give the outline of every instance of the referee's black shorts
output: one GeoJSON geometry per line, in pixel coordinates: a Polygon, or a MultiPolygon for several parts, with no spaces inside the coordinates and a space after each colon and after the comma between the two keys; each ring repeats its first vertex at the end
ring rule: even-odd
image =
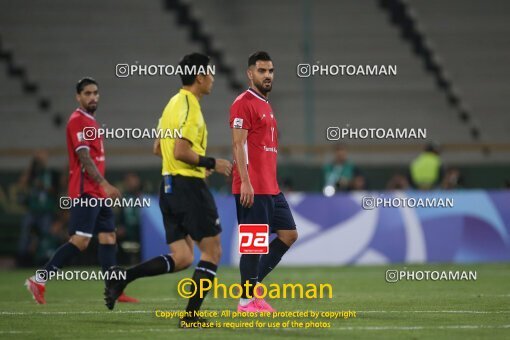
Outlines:
{"type": "Polygon", "coordinates": [[[184,238],[188,235],[195,241],[199,241],[206,237],[216,236],[222,231],[216,205],[212,195],[203,179],[192,177],[180,176],[172,176],[172,193],[164,193],[164,180],[161,185],[159,205],[162,213],[166,234],[167,243],[169,244],[184,238]]]}

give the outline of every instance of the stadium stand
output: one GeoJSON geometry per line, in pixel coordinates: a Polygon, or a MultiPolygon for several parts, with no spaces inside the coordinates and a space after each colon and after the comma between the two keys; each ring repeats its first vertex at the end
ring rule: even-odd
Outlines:
{"type": "MultiPolygon", "coordinates": [[[[282,160],[304,160],[322,162],[331,145],[325,140],[326,126],[427,128],[429,139],[458,147],[447,149],[443,157],[446,161],[470,163],[508,160],[508,149],[487,155],[479,151],[479,145],[473,142],[468,125],[461,122],[457,113],[446,101],[432,78],[389,20],[376,1],[309,1],[309,8],[291,1],[211,1],[175,1],[186,6],[208,36],[213,37],[227,64],[233,66],[235,79],[244,84],[247,56],[256,49],[264,49],[271,53],[277,67],[277,77],[271,99],[279,118],[281,132],[282,156],[282,160]],[[397,64],[397,77],[319,77],[304,79],[296,76],[296,65],[308,61],[305,46],[309,47],[311,63],[330,64],[397,64]],[[315,158],[299,146],[313,144],[315,158]]],[[[2,80],[2,98],[0,108],[4,114],[9,112],[11,124],[3,124],[1,148],[6,160],[2,168],[18,168],[25,166],[29,148],[44,147],[54,150],[53,164],[65,165],[64,126],[54,126],[54,113],[65,119],[75,106],[73,85],[81,76],[95,76],[101,84],[100,121],[108,127],[154,127],[168,98],[179,86],[178,77],[143,76],[120,78],[115,77],[115,65],[119,63],[175,64],[183,53],[204,48],[200,41],[190,39],[191,27],[178,24],[176,11],[164,1],[124,1],[120,12],[118,2],[93,0],[84,4],[57,0],[50,5],[33,0],[25,0],[22,6],[4,2],[0,17],[0,32],[3,42],[26,68],[38,86],[41,95],[51,100],[51,113],[44,115],[38,108],[34,98],[22,93],[15,79],[2,80]],[[21,129],[30,132],[12,142],[21,129]],[[24,158],[13,155],[8,149],[17,150],[24,158]],[[17,91],[16,96],[8,95],[6,91],[17,91]]],[[[468,44],[475,28],[467,27],[480,6],[480,2],[468,1],[453,25],[440,25],[461,2],[455,1],[446,6],[436,2],[412,1],[420,20],[441,55],[473,108],[473,119],[480,127],[486,143],[508,143],[506,108],[502,94],[509,87],[505,82],[505,67],[503,59],[487,59],[483,51],[495,42],[506,42],[501,19],[497,35],[482,21],[475,21],[477,47],[468,44]],[[479,92],[477,78],[483,74],[492,80],[479,92]],[[472,70],[474,61],[485,65],[485,69],[472,70]],[[443,12],[434,9],[442,5],[443,12]]],[[[213,149],[228,155],[230,136],[226,123],[229,105],[238,93],[232,90],[232,78],[218,73],[214,93],[203,101],[213,149]]],[[[360,164],[406,164],[421,148],[420,142],[383,141],[356,140],[351,142],[353,159],[360,164]]],[[[136,155],[140,167],[155,167],[158,162],[148,151],[152,142],[147,140],[108,140],[106,145],[110,166],[121,168],[133,164],[131,156],[136,155]]],[[[497,5],[485,10],[497,13],[497,5]]]]}
{"type": "MultiPolygon", "coordinates": [[[[163,10],[162,2],[157,1],[141,2],[131,0],[122,3],[123,11],[118,12],[118,3],[114,1],[94,1],[78,4],[58,0],[50,6],[37,1],[25,1],[23,6],[4,4],[8,9],[0,14],[0,28],[6,43],[26,66],[44,94],[51,98],[56,110],[62,113],[65,120],[76,107],[74,85],[81,76],[93,76],[100,83],[101,91],[99,121],[107,127],[154,127],[169,98],[180,86],[179,76],[137,76],[119,79],[115,75],[115,65],[120,63],[161,64],[176,65],[184,53],[200,49],[188,40],[187,32],[177,26],[173,14],[163,10]],[[32,11],[25,11],[29,6],[32,11]]],[[[22,94],[15,96],[4,94],[11,99],[2,100],[2,112],[15,114],[13,124],[2,124],[1,133],[5,136],[19,135],[19,130],[30,131],[23,140],[2,138],[2,148],[31,148],[36,147],[59,148],[62,157],[53,160],[60,162],[64,161],[65,126],[53,127],[47,116],[36,112],[34,104],[29,104],[22,94]]],[[[108,140],[106,144],[107,152],[116,148],[139,153],[140,166],[157,166],[158,160],[149,153],[152,140],[108,140]]],[[[207,103],[205,99],[209,124],[212,145],[228,143],[225,112],[207,103]]],[[[220,98],[234,98],[229,92],[225,80],[217,76],[214,94],[220,98]]],[[[109,158],[115,166],[132,165],[132,159],[122,155],[109,158]]],[[[24,166],[26,162],[18,163],[14,159],[10,166],[24,166]]]]}
{"type": "Polygon", "coordinates": [[[508,24],[507,2],[500,0],[492,1],[488,4],[472,0],[464,1],[454,0],[446,2],[442,1],[435,1],[412,0],[408,2],[423,25],[423,29],[430,37],[435,47],[439,51],[444,64],[451,70],[451,78],[457,82],[463,94],[467,99],[467,104],[472,107],[474,118],[488,141],[500,143],[509,143],[508,130],[510,126],[510,116],[506,113],[510,112],[510,103],[505,99],[510,90],[508,79],[510,75],[510,69],[508,65],[508,46],[510,46],[510,28],[508,24]]]}
{"type": "MultiPolygon", "coordinates": [[[[375,127],[427,127],[429,138],[444,144],[460,144],[473,142],[469,127],[460,120],[456,111],[448,104],[433,78],[424,68],[421,61],[400,37],[398,28],[391,24],[386,14],[373,2],[336,1],[325,6],[323,2],[311,2],[310,18],[312,25],[313,61],[323,64],[398,64],[398,77],[322,77],[313,79],[314,95],[314,144],[325,144],[325,126],[375,127]]],[[[282,144],[304,144],[307,131],[310,127],[306,122],[304,108],[307,88],[303,79],[296,77],[296,66],[305,61],[303,34],[304,9],[300,6],[291,6],[289,1],[272,2],[268,1],[257,2],[241,1],[231,4],[223,0],[194,2],[195,15],[200,17],[209,31],[224,48],[226,54],[235,66],[238,74],[244,76],[246,57],[255,49],[265,49],[271,52],[277,66],[277,76],[274,92],[271,96],[277,111],[281,113],[278,124],[287,128],[292,127],[292,132],[282,131],[282,144]],[[277,25],[264,25],[264,22],[282,22],[277,25]]],[[[413,149],[408,154],[404,152],[389,159],[384,151],[372,154],[368,157],[359,156],[358,161],[365,163],[398,162],[408,159],[417,150],[413,149]]],[[[453,161],[466,160],[466,154],[458,149],[445,155],[446,159],[453,161]]],[[[479,152],[470,157],[470,161],[486,161],[486,156],[479,152]]],[[[365,144],[371,141],[357,140],[354,144],[365,144]]],[[[501,142],[500,139],[487,139],[492,142],[501,142]]],[[[491,160],[497,160],[498,156],[493,154],[491,160]]],[[[490,127],[485,135],[492,135],[490,127]]]]}

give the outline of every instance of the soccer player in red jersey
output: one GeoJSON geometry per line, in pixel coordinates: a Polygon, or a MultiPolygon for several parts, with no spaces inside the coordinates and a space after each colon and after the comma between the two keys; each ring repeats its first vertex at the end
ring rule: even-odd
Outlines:
{"type": "MultiPolygon", "coordinates": [[[[69,160],[69,175],[68,194],[71,199],[79,198],[85,201],[92,198],[119,198],[121,195],[118,189],[110,184],[104,177],[105,169],[105,157],[102,136],[97,137],[97,130],[99,126],[94,115],[98,105],[99,95],[97,82],[91,78],[83,78],[76,85],[76,96],[79,106],[70,116],[66,130],[67,145],[69,160]]],[[[116,238],[113,212],[111,208],[98,204],[94,206],[80,203],[79,205],[70,207],[69,235],[71,235],[69,241],[60,247],[41,271],[26,280],[25,284],[37,303],[42,304],[46,303],[44,298],[46,278],[63,267],[68,261],[87,248],[93,235],[97,233],[99,242],[98,249],[98,256],[104,272],[116,264],[116,238]]],[[[121,298],[123,302],[137,302],[137,300],[125,295],[121,298]]]]}
{"type": "Polygon", "coordinates": [[[230,110],[230,126],[232,130],[232,138],[234,159],[232,191],[236,201],[238,224],[269,224],[271,233],[276,233],[277,237],[269,244],[269,253],[261,256],[257,254],[242,254],[240,261],[241,285],[250,282],[252,289],[244,289],[238,307],[238,311],[275,311],[264,299],[254,299],[253,288],[256,283],[261,281],[273,270],[290,247],[297,239],[298,235],[293,217],[288,204],[278,185],[276,171],[277,163],[278,139],[276,118],[268,99],[268,94],[271,90],[274,74],[274,68],[270,56],[265,52],[256,52],[249,57],[247,75],[250,82],[250,88],[235,99],[230,110]]]}

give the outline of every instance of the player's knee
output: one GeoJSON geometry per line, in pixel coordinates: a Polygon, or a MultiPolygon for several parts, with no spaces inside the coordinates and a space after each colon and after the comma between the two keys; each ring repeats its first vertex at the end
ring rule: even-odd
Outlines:
{"type": "Polygon", "coordinates": [[[294,230],[294,231],[283,234],[285,235],[280,235],[279,237],[286,245],[290,247],[292,244],[296,242],[298,238],[298,234],[296,230],[294,230]]]}
{"type": "Polygon", "coordinates": [[[70,240],[69,242],[73,244],[75,246],[81,251],[82,251],[86,250],[89,244],[91,239],[87,237],[84,237],[73,235],[70,240]]]}

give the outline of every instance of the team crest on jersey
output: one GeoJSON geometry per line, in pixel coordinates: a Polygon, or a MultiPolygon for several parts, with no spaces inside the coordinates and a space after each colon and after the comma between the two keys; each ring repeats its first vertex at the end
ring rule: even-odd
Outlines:
{"type": "Polygon", "coordinates": [[[233,122],[233,127],[236,128],[241,129],[243,126],[243,119],[241,118],[235,118],[233,122]]]}
{"type": "Polygon", "coordinates": [[[78,132],[77,134],[77,138],[79,142],[80,142],[84,141],[83,134],[83,132],[78,132]]]}

